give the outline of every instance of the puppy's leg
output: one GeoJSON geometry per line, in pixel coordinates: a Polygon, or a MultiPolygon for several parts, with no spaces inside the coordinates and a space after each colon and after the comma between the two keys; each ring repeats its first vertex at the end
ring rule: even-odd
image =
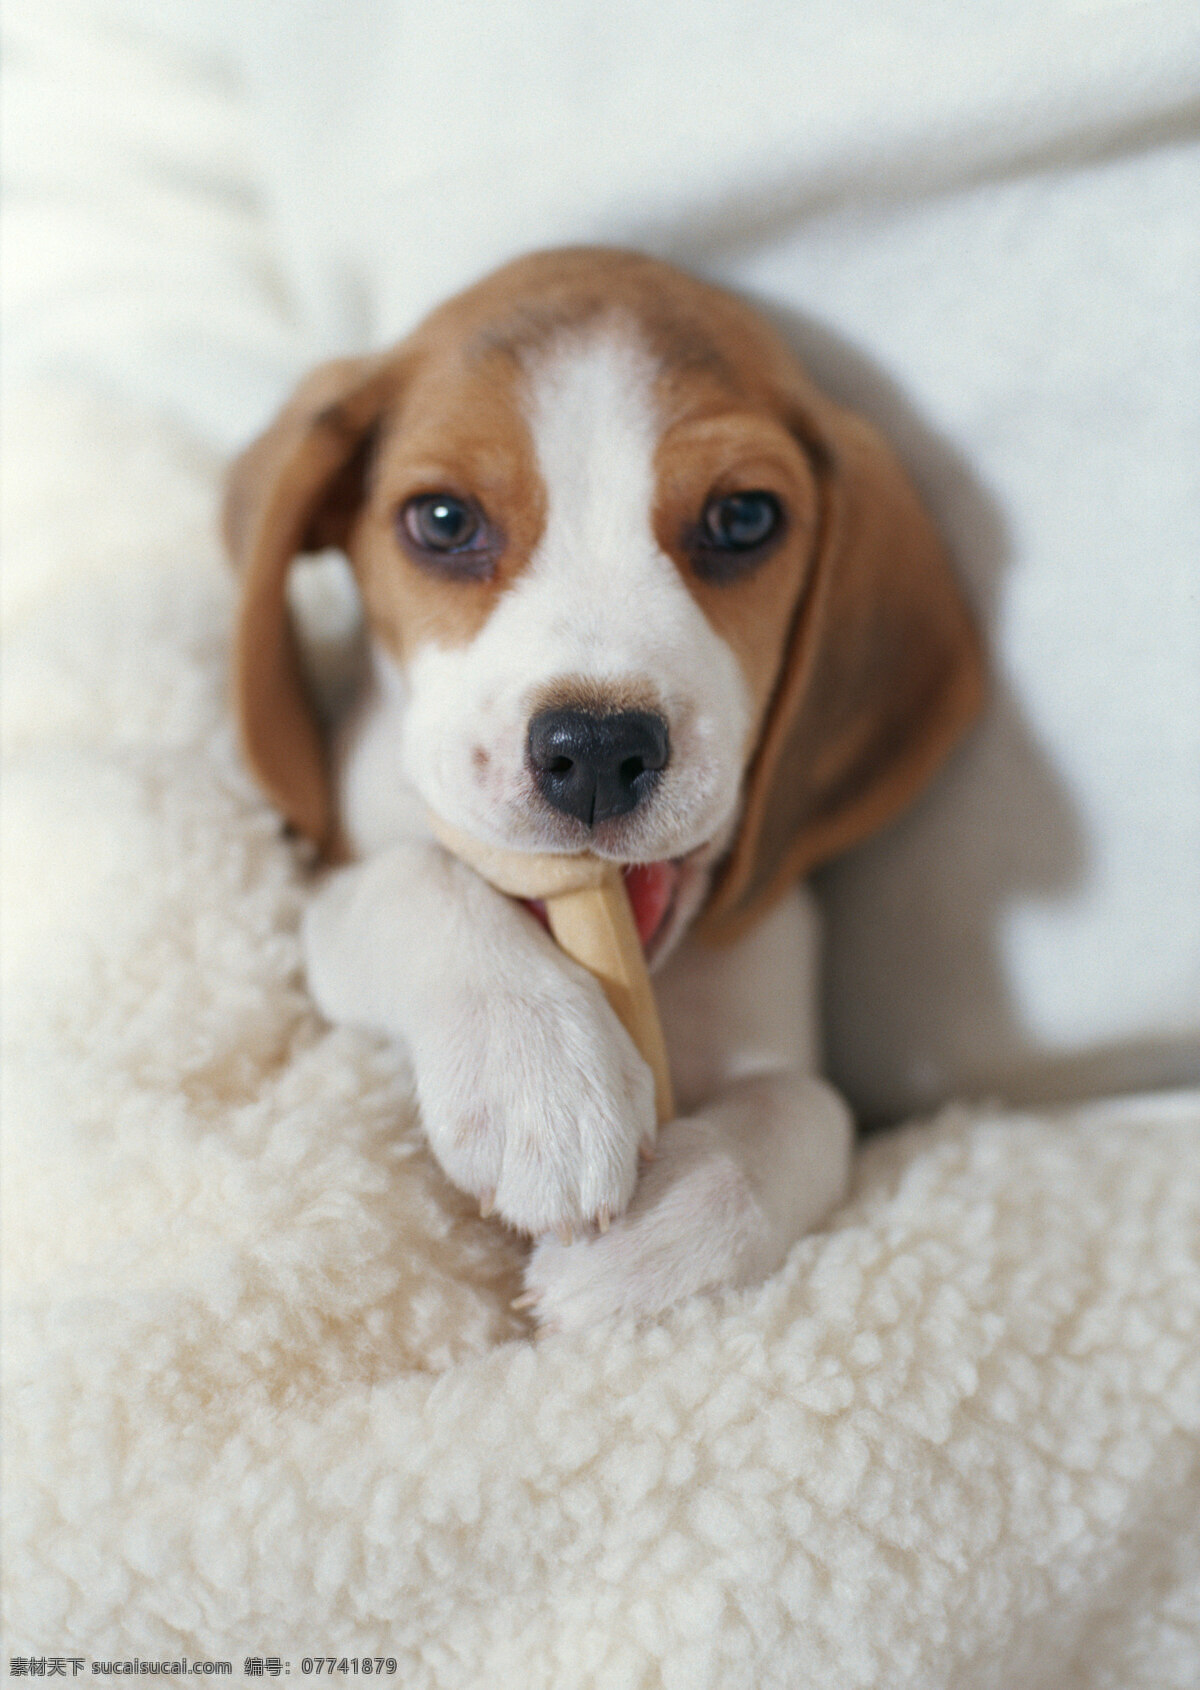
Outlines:
{"type": "Polygon", "coordinates": [[[310,987],[329,1019],[363,1026],[403,1039],[411,1050],[426,1137],[448,1177],[514,1226],[531,1234],[578,1227],[622,1212],[635,1185],[638,1143],[654,1132],[653,1087],[649,1071],[591,976],[567,960],[529,914],[434,845],[401,844],[330,876],[307,913],[304,934],[310,987]]]}
{"type": "Polygon", "coordinates": [[[526,1269],[526,1287],[540,1321],[566,1330],[617,1314],[650,1315],[698,1291],[757,1283],[782,1264],[791,1246],[841,1201],[848,1185],[852,1122],[842,1099],[816,1075],[812,988],[816,957],[815,919],[805,894],[786,900],[743,944],[722,953],[691,948],[670,961],[661,978],[659,997],[684,1115],[659,1133],[655,1160],[645,1172],[627,1212],[606,1232],[566,1246],[547,1240],[538,1245],[526,1269]]]}

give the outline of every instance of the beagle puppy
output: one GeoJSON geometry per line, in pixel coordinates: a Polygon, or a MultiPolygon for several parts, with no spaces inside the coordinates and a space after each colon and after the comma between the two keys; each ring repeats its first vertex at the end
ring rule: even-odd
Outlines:
{"type": "Polygon", "coordinates": [[[248,763],[289,822],[334,865],[315,894],[303,929],[310,986],[323,1013],[406,1041],[429,1145],[450,1180],[533,1240],[524,1298],[542,1324],[575,1328],[612,1314],[647,1315],[701,1289],[757,1283],[845,1194],[852,1133],[847,1107],[818,1074],[815,919],[801,877],[888,820],[920,790],[979,709],[982,671],[978,642],[933,530],[896,461],[874,430],[815,390],[777,334],[741,301],[657,261],[614,249],[565,249],[519,259],[444,305],[395,349],[318,368],[231,472],[224,530],[243,585],[235,645],[235,699],[248,763]],[[650,1073],[592,977],[562,955],[530,908],[498,893],[433,841],[429,811],[473,838],[508,850],[592,854],[621,863],[659,1001],[680,1114],[656,1134],[650,1073]],[[350,558],[369,634],[369,670],[350,709],[329,732],[311,698],[285,592],[292,559],[335,545],[350,558]]]}

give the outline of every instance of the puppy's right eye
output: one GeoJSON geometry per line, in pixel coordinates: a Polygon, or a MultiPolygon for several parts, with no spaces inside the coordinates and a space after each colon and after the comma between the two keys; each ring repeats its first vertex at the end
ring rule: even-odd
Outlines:
{"type": "Polygon", "coordinates": [[[416,561],[443,573],[475,579],[484,578],[492,572],[498,543],[483,514],[474,503],[448,492],[414,496],[401,507],[396,516],[397,533],[416,561]]]}
{"type": "Polygon", "coordinates": [[[449,495],[430,495],[411,500],[404,508],[403,517],[408,534],[417,545],[440,552],[452,552],[470,545],[479,528],[478,517],[464,501],[449,495]]]}

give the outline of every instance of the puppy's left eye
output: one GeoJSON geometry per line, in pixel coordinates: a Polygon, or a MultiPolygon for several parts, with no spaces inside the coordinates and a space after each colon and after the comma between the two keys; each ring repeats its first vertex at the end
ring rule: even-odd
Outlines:
{"type": "Polygon", "coordinates": [[[755,571],[772,553],[786,526],[785,512],[779,498],[764,490],[749,490],[711,497],[704,507],[699,522],[684,539],[692,570],[699,579],[714,585],[733,583],[755,571]]]}
{"type": "Polygon", "coordinates": [[[705,506],[701,527],[701,544],[733,552],[746,552],[759,547],[775,535],[781,524],[782,514],[779,502],[772,494],[764,491],[747,491],[714,498],[705,506]]]}

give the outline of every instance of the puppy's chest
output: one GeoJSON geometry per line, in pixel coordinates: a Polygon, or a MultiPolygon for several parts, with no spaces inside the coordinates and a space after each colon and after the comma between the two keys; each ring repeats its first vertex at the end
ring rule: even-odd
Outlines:
{"type": "Polygon", "coordinates": [[[333,760],[344,834],[352,855],[364,858],[402,841],[431,839],[424,801],[405,772],[403,750],[406,703],[402,679],[384,657],[372,652],[369,681],[339,725],[333,744],[333,760]]]}

